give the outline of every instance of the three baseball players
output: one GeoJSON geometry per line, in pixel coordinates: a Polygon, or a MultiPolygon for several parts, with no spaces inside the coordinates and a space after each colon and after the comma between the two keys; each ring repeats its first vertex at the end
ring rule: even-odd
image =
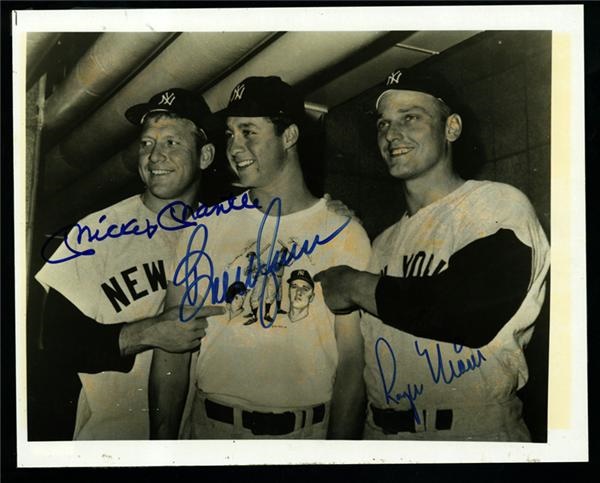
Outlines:
{"type": "MultiPolygon", "coordinates": [[[[51,290],[50,321],[65,311],[73,322],[55,334],[79,333],[96,321],[116,328],[88,352],[98,374],[86,374],[86,363],[78,367],[83,385],[77,412],[75,439],[218,438],[334,438],[528,441],[529,437],[516,391],[527,382],[527,364],[523,353],[543,301],[549,261],[548,241],[527,198],[517,189],[500,183],[462,179],[454,169],[453,146],[464,128],[453,90],[441,77],[395,72],[386,79],[376,103],[378,149],[392,176],[402,180],[407,211],[375,240],[372,255],[365,232],[355,221],[327,210],[325,200],[314,197],[304,182],[298,148],[303,127],[303,102],[294,89],[277,77],[249,77],[237,86],[219,119],[226,128],[228,163],[258,208],[203,220],[202,229],[158,230],[150,240],[126,236],[93,246],[97,254],[60,264],[47,264],[36,278],[51,290]],[[183,318],[197,316],[193,326],[175,320],[180,306],[183,318]],[[202,260],[189,258],[200,249],[207,256],[202,260]],[[181,428],[186,401],[189,415],[181,428]],[[221,290],[215,280],[230,281],[221,290]],[[363,396],[365,384],[368,403],[365,412],[363,396]],[[200,346],[197,362],[190,356],[200,346]],[[228,309],[212,307],[226,302],[228,309]]],[[[97,228],[107,219],[121,223],[150,218],[176,198],[191,206],[196,201],[200,171],[212,163],[214,152],[204,128],[214,121],[203,101],[182,90],[172,89],[154,96],[148,103],[132,107],[126,117],[142,127],[139,169],[147,188],[143,193],[83,219],[79,224],[97,228]]],[[[80,231],[72,231],[68,243],[81,243],[80,231]]]]}

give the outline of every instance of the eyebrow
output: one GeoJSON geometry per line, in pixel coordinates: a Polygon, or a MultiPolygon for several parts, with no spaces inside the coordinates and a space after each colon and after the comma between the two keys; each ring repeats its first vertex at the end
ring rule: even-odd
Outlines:
{"type": "Polygon", "coordinates": [[[252,122],[244,122],[246,123],[242,123],[236,126],[231,126],[228,122],[227,125],[227,129],[231,131],[232,127],[236,127],[240,129],[249,128],[258,128],[258,125],[252,122]]]}
{"type": "MultiPolygon", "coordinates": [[[[173,133],[169,132],[165,132],[164,137],[167,137],[180,139],[184,139],[185,136],[183,136],[180,134],[173,133]]],[[[148,130],[141,133],[141,138],[148,137],[154,138],[156,136],[151,135],[148,130]]]]}
{"type": "MultiPolygon", "coordinates": [[[[431,113],[426,109],[420,106],[411,106],[407,108],[401,108],[396,110],[395,112],[400,113],[404,113],[412,111],[419,111],[426,114],[431,115],[431,113]]],[[[383,117],[381,113],[378,112],[377,119],[379,119],[383,117]]]]}

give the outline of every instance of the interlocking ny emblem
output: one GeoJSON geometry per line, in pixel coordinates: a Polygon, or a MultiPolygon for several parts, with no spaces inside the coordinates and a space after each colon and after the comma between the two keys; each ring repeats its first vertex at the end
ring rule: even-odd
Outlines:
{"type": "Polygon", "coordinates": [[[392,85],[397,84],[399,83],[401,75],[402,75],[402,71],[398,70],[399,71],[392,72],[388,77],[386,84],[388,86],[392,85]]]}
{"type": "Polygon", "coordinates": [[[245,85],[243,84],[238,84],[234,89],[231,96],[230,102],[232,101],[241,100],[245,89],[245,85]]]}
{"type": "Polygon", "coordinates": [[[166,92],[162,94],[161,99],[158,104],[161,105],[166,104],[170,106],[171,106],[175,99],[175,94],[171,92],[166,92]]]}

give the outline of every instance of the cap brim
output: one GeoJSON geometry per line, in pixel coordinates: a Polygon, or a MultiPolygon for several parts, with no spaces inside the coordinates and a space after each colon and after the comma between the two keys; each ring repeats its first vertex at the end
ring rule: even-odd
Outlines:
{"type": "Polygon", "coordinates": [[[280,113],[267,110],[262,106],[254,105],[251,103],[237,103],[227,107],[216,113],[219,119],[226,120],[227,117],[270,117],[280,115],[280,113]]]}
{"type": "Polygon", "coordinates": [[[135,125],[140,125],[143,118],[149,110],[147,102],[142,104],[138,104],[128,108],[125,114],[126,119],[130,122],[135,125]]]}
{"type": "MultiPolygon", "coordinates": [[[[217,114],[213,115],[210,114],[204,115],[195,120],[183,115],[181,117],[191,120],[194,123],[207,134],[209,140],[221,130],[223,129],[223,124],[217,114]]],[[[125,112],[125,116],[128,121],[137,126],[141,125],[145,117],[151,112],[157,112],[161,111],[168,112],[173,112],[167,109],[151,109],[147,103],[132,106],[125,112]]]]}

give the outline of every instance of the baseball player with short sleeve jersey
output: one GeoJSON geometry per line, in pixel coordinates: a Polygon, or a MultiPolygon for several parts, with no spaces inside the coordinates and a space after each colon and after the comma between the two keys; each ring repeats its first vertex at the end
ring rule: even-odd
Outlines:
{"type": "MultiPolygon", "coordinates": [[[[86,316],[104,324],[113,324],[138,320],[161,313],[167,285],[165,263],[173,254],[173,248],[176,244],[178,232],[159,230],[150,239],[146,236],[127,236],[98,243],[86,242],[81,235],[83,226],[89,228],[91,232],[104,231],[109,223],[120,225],[131,220],[151,220],[157,216],[144,205],[140,195],[136,195],[108,208],[88,216],[80,221],[50,260],[61,260],[73,255],[66,245],[81,251],[94,249],[95,255],[82,256],[59,263],[47,263],[37,275],[37,280],[48,288],[52,288],[62,294],[86,316]]],[[[127,439],[148,439],[148,423],[147,381],[152,351],[145,351],[137,356],[132,369],[126,373],[107,371],[96,374],[80,373],[83,389],[80,394],[74,439],[112,439],[120,437],[127,439]]]]}
{"type": "MultiPolygon", "coordinates": [[[[219,303],[233,282],[243,282],[249,292],[246,302],[246,319],[224,317],[211,319],[199,353],[194,380],[196,392],[185,437],[214,439],[263,438],[320,438],[331,437],[358,437],[363,421],[362,338],[357,314],[334,316],[324,303],[321,287],[311,279],[315,273],[338,263],[366,267],[371,246],[365,232],[354,220],[328,212],[325,200],[313,197],[304,182],[297,146],[304,113],[303,102],[294,89],[277,77],[251,77],[241,82],[234,90],[223,116],[227,126],[227,155],[230,166],[249,191],[243,195],[255,201],[256,209],[240,211],[206,221],[204,230],[182,237],[176,258],[181,261],[168,288],[167,303],[219,303]],[[197,298],[185,296],[195,288],[201,291],[197,298]]],[[[156,352],[151,373],[151,394],[155,395],[151,422],[153,437],[174,438],[181,417],[188,383],[190,358],[156,352]]]]}
{"type": "Polygon", "coordinates": [[[334,311],[358,307],[364,308],[361,324],[365,340],[365,377],[369,403],[364,435],[366,439],[474,440],[527,441],[531,437],[522,419],[521,403],[515,392],[527,382],[528,372],[523,350],[529,341],[545,295],[545,279],[549,266],[549,244],[529,200],[517,189],[502,183],[461,179],[452,166],[452,145],[462,133],[462,119],[452,108],[457,104],[450,87],[441,77],[399,72],[390,75],[376,104],[379,150],[392,176],[403,180],[407,210],[400,220],[376,238],[368,272],[360,272],[338,266],[318,275],[328,304],[334,311]]]}
{"type": "MultiPolygon", "coordinates": [[[[461,279],[477,275],[478,266],[475,262],[487,249],[482,245],[497,240],[514,238],[532,251],[531,276],[522,290],[523,299],[515,313],[508,315],[502,328],[490,342],[478,348],[413,335],[385,324],[371,314],[365,313],[362,321],[366,361],[365,378],[371,409],[368,414],[365,439],[379,439],[383,437],[417,439],[488,439],[526,441],[530,438],[521,417],[521,404],[514,394],[526,383],[528,376],[527,365],[523,352],[532,335],[534,323],[544,298],[544,276],[548,269],[547,242],[542,229],[529,202],[523,194],[511,186],[487,181],[470,180],[444,198],[427,206],[411,217],[407,215],[377,238],[368,271],[406,279],[429,277],[431,285],[445,273],[459,284],[461,279]],[[385,436],[378,422],[387,420],[386,408],[414,414],[414,432],[406,431],[385,436]],[[469,264],[454,260],[467,250],[476,250],[483,247],[484,252],[473,256],[469,264]],[[412,390],[414,398],[402,397],[412,390]]],[[[440,295],[449,282],[440,279],[439,288],[434,287],[419,297],[419,302],[435,304],[451,298],[445,311],[455,310],[449,306],[464,305],[463,312],[480,302],[456,290],[440,295]]],[[[473,324],[485,324],[476,316],[468,313],[463,316],[473,324]]],[[[380,296],[387,290],[400,298],[404,292],[382,286],[380,296]]],[[[403,304],[397,303],[395,318],[402,318],[403,304]]],[[[448,324],[461,313],[446,314],[448,324]]],[[[501,301],[495,309],[502,311],[501,301]]],[[[395,316],[386,313],[385,320],[395,316]]]]}
{"type": "Polygon", "coordinates": [[[169,216],[160,216],[161,210],[174,201],[189,205],[196,202],[200,170],[212,163],[214,150],[200,126],[205,127],[211,115],[207,105],[191,93],[181,89],[171,89],[152,97],[148,103],[132,106],[125,115],[134,124],[143,126],[139,160],[139,173],[146,186],[146,191],[86,217],[76,224],[60,246],[35,277],[49,292],[49,305],[51,299],[64,298],[68,303],[59,306],[74,314],[54,313],[48,315],[54,322],[47,328],[65,337],[60,348],[68,358],[70,354],[90,352],[89,358],[103,352],[138,356],[119,372],[110,363],[87,373],[88,362],[76,365],[82,385],[77,410],[74,439],[149,439],[148,378],[153,347],[182,351],[197,347],[207,321],[182,324],[174,310],[162,313],[167,285],[167,272],[180,233],[176,219],[169,216]],[[116,340],[94,338],[94,332],[87,332],[83,339],[73,339],[74,334],[81,334],[78,326],[91,321],[101,324],[112,325],[125,323],[120,336],[121,353],[116,340]]]}

